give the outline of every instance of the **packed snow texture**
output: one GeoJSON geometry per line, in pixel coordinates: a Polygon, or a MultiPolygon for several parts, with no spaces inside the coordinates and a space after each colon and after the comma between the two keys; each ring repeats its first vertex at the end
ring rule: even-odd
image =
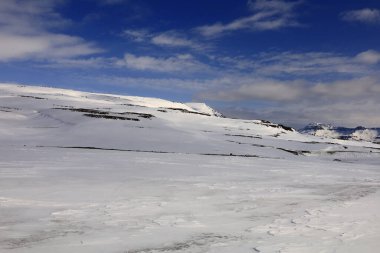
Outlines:
{"type": "Polygon", "coordinates": [[[380,145],[363,141],[349,141],[305,135],[283,126],[260,120],[242,120],[225,118],[204,104],[182,104],[159,99],[90,93],[68,90],[5,84],[0,84],[0,252],[8,253],[33,252],[113,252],[130,253],[193,252],[227,253],[252,252],[306,252],[377,253],[380,247],[380,217],[378,211],[380,207],[380,145]]]}

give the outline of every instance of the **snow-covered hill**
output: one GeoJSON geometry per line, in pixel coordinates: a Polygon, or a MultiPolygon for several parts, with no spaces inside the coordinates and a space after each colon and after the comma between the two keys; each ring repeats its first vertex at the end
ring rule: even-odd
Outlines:
{"type": "Polygon", "coordinates": [[[299,131],[303,133],[323,137],[328,137],[338,139],[348,140],[367,141],[375,142],[380,143],[380,135],[379,137],[380,128],[366,128],[361,126],[355,127],[357,128],[338,127],[326,124],[318,123],[311,123],[306,126],[299,131]]]}
{"type": "Polygon", "coordinates": [[[375,252],[379,247],[380,219],[378,215],[380,178],[380,145],[371,142],[342,140],[301,134],[291,128],[266,121],[233,119],[225,118],[207,105],[199,103],[178,103],[160,99],[91,93],[60,89],[9,84],[0,84],[0,252],[165,252],[359,252],[375,252]]]}

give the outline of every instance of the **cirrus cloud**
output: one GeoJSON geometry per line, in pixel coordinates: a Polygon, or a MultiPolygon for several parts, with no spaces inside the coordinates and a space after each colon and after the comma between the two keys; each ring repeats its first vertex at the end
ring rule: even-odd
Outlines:
{"type": "Polygon", "coordinates": [[[288,2],[280,0],[258,0],[254,1],[248,1],[248,7],[253,13],[252,15],[236,19],[228,23],[217,22],[217,23],[210,25],[206,25],[195,28],[195,31],[206,37],[212,37],[221,36],[237,30],[254,30],[258,31],[269,30],[276,30],[282,28],[300,26],[299,22],[296,19],[295,9],[302,1],[298,1],[288,2]]]}
{"type": "Polygon", "coordinates": [[[210,68],[206,65],[205,65],[197,60],[191,55],[187,54],[179,54],[174,56],[166,57],[140,56],[134,55],[135,54],[126,53],[123,59],[119,60],[117,63],[118,66],[141,71],[166,72],[188,72],[205,71],[210,68]]]}
{"type": "Polygon", "coordinates": [[[128,29],[123,31],[122,35],[136,42],[143,42],[151,44],[162,47],[190,49],[201,50],[209,47],[193,39],[191,39],[183,33],[174,30],[157,33],[151,32],[147,29],[128,29]]]}
{"type": "Polygon", "coordinates": [[[341,16],[342,20],[352,22],[358,22],[368,24],[379,24],[380,22],[380,11],[377,9],[364,8],[366,9],[352,10],[341,13],[341,16]]]}

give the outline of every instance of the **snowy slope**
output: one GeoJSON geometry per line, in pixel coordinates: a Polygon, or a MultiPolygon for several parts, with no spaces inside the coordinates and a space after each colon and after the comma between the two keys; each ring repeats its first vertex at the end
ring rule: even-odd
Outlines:
{"type": "Polygon", "coordinates": [[[187,105],[198,112],[204,113],[219,117],[222,117],[222,114],[216,111],[212,108],[207,105],[208,104],[202,103],[186,103],[186,105],[187,105]]]}
{"type": "Polygon", "coordinates": [[[265,121],[223,118],[207,105],[195,103],[183,104],[160,99],[80,92],[69,90],[6,84],[0,84],[0,252],[252,252],[367,252],[375,252],[379,248],[380,218],[377,213],[380,204],[379,185],[380,145],[368,142],[340,140],[303,135],[290,128],[265,121]]]}

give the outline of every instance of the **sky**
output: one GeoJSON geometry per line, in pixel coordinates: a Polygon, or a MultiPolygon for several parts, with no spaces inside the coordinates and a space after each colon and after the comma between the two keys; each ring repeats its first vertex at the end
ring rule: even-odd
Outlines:
{"type": "Polygon", "coordinates": [[[39,85],[88,91],[154,97],[183,102],[204,102],[230,117],[253,119],[264,119],[298,128],[311,122],[319,122],[351,127],[357,126],[380,127],[380,1],[374,0],[197,0],[190,1],[165,0],[0,0],[0,82],[39,85]]]}

